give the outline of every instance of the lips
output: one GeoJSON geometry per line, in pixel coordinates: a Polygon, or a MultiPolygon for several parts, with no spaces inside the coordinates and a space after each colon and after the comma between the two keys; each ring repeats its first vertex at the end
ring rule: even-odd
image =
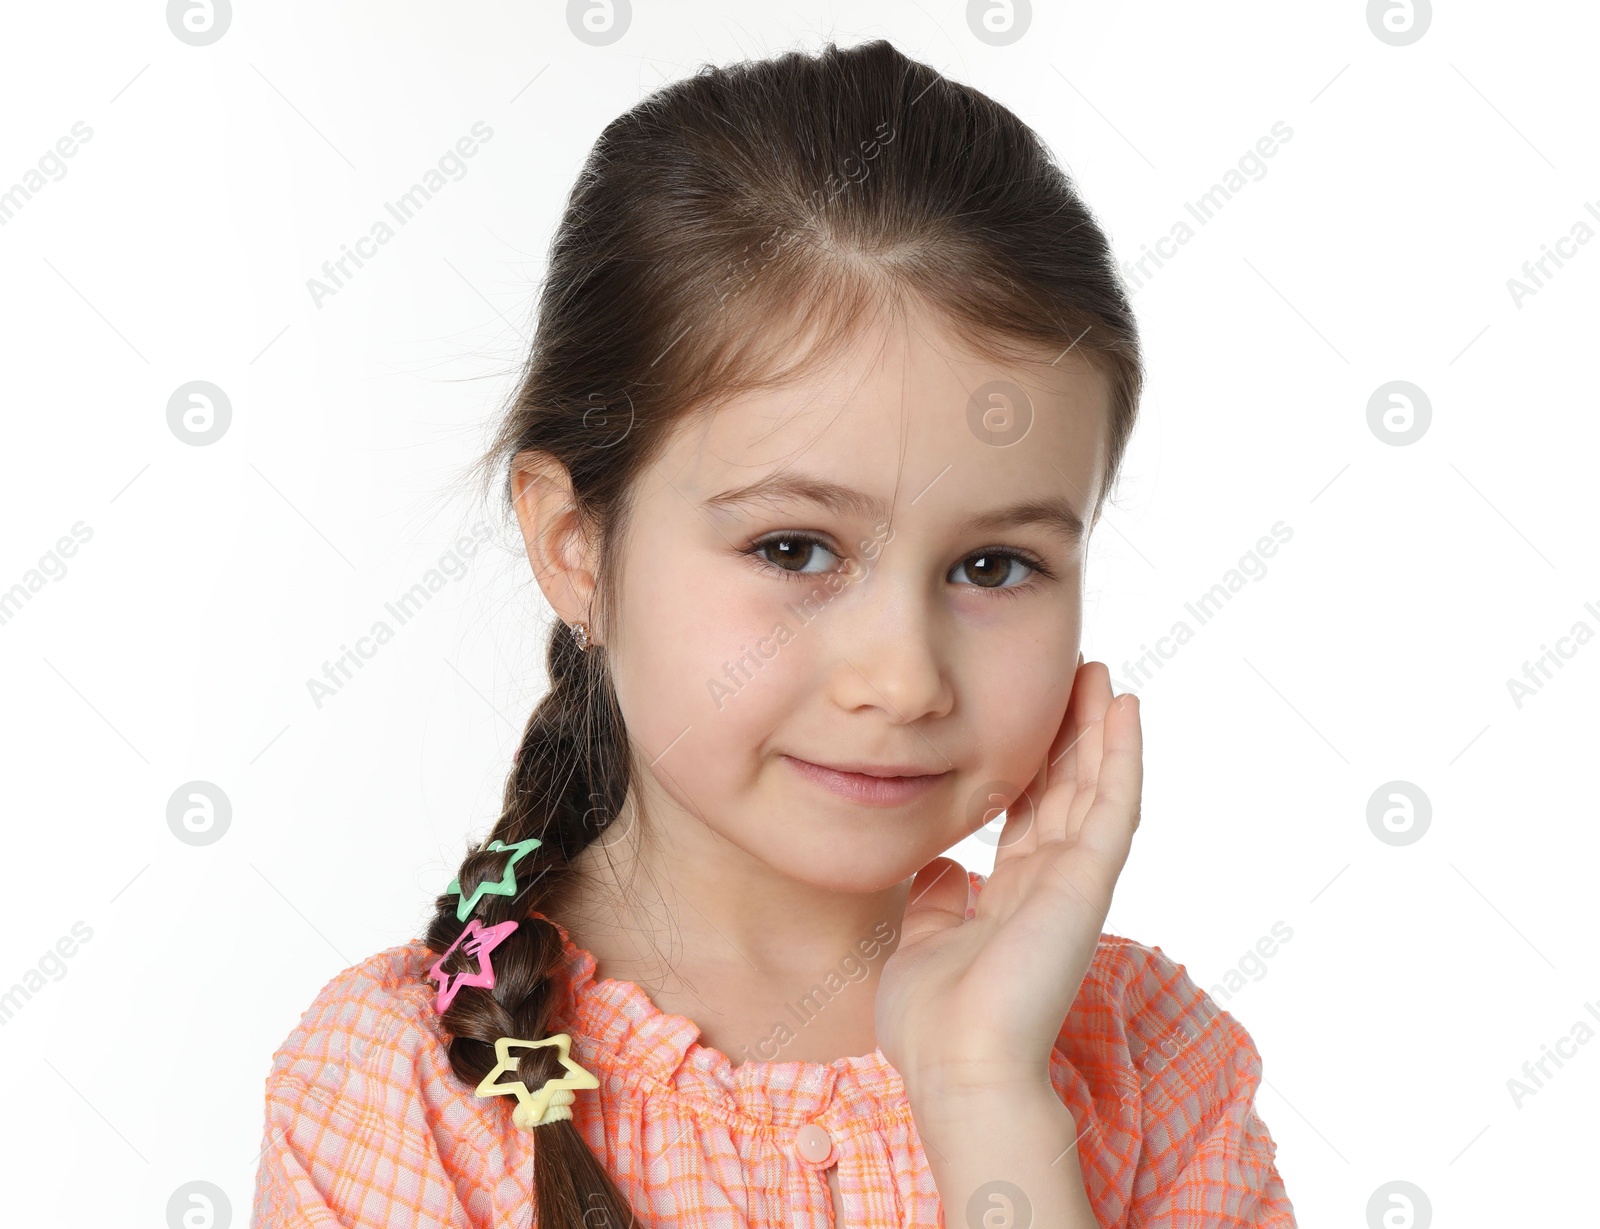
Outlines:
{"type": "Polygon", "coordinates": [[[948,770],[929,772],[919,766],[896,766],[859,763],[821,764],[785,754],[782,759],[800,776],[835,795],[861,805],[890,807],[903,805],[921,797],[949,775],[948,770]]]}

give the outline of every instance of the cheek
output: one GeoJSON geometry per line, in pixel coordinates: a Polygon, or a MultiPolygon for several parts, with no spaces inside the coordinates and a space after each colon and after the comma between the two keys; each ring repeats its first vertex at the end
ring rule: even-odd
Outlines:
{"type": "Polygon", "coordinates": [[[695,580],[672,568],[639,568],[622,575],[618,605],[623,614],[613,654],[613,672],[623,716],[638,750],[648,762],[672,746],[663,764],[679,782],[695,780],[697,791],[726,792],[754,773],[754,753],[797,703],[806,686],[805,635],[796,631],[799,622],[785,607],[786,587],[764,584],[739,572],[695,580]]]}
{"type": "Polygon", "coordinates": [[[1000,780],[1024,786],[1042,763],[1058,731],[1068,703],[1077,662],[1077,636],[1057,633],[1048,637],[1013,636],[984,639],[978,668],[970,673],[963,691],[976,740],[982,749],[983,773],[989,781],[1000,780]]]}

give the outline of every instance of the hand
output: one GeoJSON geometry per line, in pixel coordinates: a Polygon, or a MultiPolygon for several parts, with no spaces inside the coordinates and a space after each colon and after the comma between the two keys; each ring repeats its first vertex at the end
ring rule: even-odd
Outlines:
{"type": "Polygon", "coordinates": [[[1044,764],[1028,790],[1009,807],[992,874],[978,897],[975,919],[965,919],[967,876],[954,860],[939,857],[918,871],[910,889],[900,944],[882,968],[876,1003],[877,1044],[903,1077],[914,1102],[923,1088],[937,1088],[939,1096],[1048,1085],[1049,1056],[1094,954],[1141,813],[1142,739],[1138,700],[1130,694],[1113,699],[1107,667],[1098,661],[1082,665],[1081,657],[1064,718],[1044,764]]]}

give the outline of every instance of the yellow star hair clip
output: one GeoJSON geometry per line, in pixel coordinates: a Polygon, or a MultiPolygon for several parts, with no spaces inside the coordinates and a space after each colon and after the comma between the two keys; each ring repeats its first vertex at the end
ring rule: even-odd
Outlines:
{"type": "Polygon", "coordinates": [[[530,1041],[501,1037],[494,1043],[498,1062],[475,1089],[479,1097],[511,1093],[517,1095],[518,1105],[513,1114],[513,1124],[520,1128],[530,1128],[572,1117],[569,1106],[575,1101],[574,1089],[599,1088],[598,1078],[569,1058],[570,1034],[561,1033],[542,1040],[530,1041]],[[496,1083],[500,1075],[517,1070],[519,1058],[511,1054],[511,1047],[536,1048],[551,1045],[558,1046],[558,1059],[568,1074],[548,1079],[536,1092],[530,1092],[523,1081],[516,1080],[503,1084],[496,1083]]]}

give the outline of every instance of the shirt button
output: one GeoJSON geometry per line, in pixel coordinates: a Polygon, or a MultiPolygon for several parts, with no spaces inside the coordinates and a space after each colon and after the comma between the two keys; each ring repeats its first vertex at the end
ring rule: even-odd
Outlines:
{"type": "Polygon", "coordinates": [[[800,1127],[795,1134],[795,1147],[801,1159],[813,1165],[819,1166],[828,1160],[833,1150],[833,1142],[827,1130],[815,1123],[809,1123],[800,1127]]]}

